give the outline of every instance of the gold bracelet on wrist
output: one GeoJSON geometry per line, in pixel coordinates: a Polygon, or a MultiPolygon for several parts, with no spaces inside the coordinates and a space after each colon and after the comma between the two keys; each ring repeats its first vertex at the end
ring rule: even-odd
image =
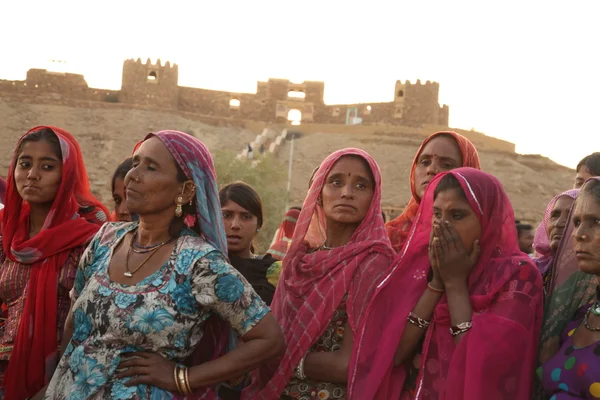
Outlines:
{"type": "Polygon", "coordinates": [[[181,387],[180,393],[184,395],[187,395],[187,389],[185,385],[185,373],[184,369],[185,367],[178,369],[178,378],[180,389],[181,387]]]}
{"type": "Polygon", "coordinates": [[[188,396],[189,394],[190,396],[193,392],[190,386],[189,379],[189,368],[186,367],[185,370],[185,384],[188,396]]]}
{"type": "Polygon", "coordinates": [[[174,370],[174,378],[177,390],[181,395],[182,393],[182,391],[179,382],[178,372],[179,368],[177,365],[175,365],[174,370]]]}

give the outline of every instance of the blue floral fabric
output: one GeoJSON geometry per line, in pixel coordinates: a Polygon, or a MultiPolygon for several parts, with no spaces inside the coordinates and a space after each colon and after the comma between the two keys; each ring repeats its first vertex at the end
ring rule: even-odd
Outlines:
{"type": "Polygon", "coordinates": [[[123,285],[110,280],[108,269],[113,250],[121,241],[125,235],[136,227],[135,223],[106,223],[93,240],[84,254],[76,276],[72,294],[74,330],[72,338],[47,389],[45,398],[62,400],[97,399],[172,399],[172,394],[154,386],[141,385],[130,387],[125,386],[127,379],[116,379],[116,370],[123,354],[136,351],[150,351],[180,363],[190,356],[202,337],[206,320],[214,313],[230,323],[233,329],[240,335],[247,333],[268,313],[269,309],[242,276],[226,262],[225,258],[202,238],[187,229],[180,237],[169,260],[156,272],[135,285],[123,285]]]}

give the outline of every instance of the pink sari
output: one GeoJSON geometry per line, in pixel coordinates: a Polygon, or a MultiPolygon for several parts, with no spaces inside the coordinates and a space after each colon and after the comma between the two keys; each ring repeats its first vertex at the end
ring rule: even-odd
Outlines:
{"type": "MultiPolygon", "coordinates": [[[[451,323],[447,298],[443,296],[435,309],[431,324],[425,336],[415,394],[416,399],[476,400],[491,399],[530,400],[543,308],[543,291],[540,273],[529,258],[519,251],[512,207],[499,181],[491,175],[471,168],[460,168],[448,172],[458,178],[472,208],[481,221],[482,231],[480,256],[468,279],[473,326],[456,345],[449,331],[451,323]]],[[[439,174],[428,186],[405,247],[398,255],[391,272],[379,287],[367,311],[364,322],[355,341],[354,374],[348,383],[354,399],[393,399],[410,398],[410,394],[402,391],[406,376],[405,367],[393,367],[393,358],[400,341],[408,316],[425,290],[430,266],[427,249],[430,235],[434,189],[445,174],[439,174]]]]}
{"type": "MultiPolygon", "coordinates": [[[[360,149],[344,149],[333,153],[324,160],[317,172],[301,211],[290,247],[283,261],[283,269],[271,308],[285,335],[287,348],[282,358],[262,367],[253,374],[253,383],[243,393],[243,399],[278,399],[288,382],[296,366],[326,328],[344,296],[348,293],[347,303],[350,328],[356,333],[376,286],[388,272],[394,253],[386,232],[381,211],[381,174],[378,166],[372,157],[360,149]],[[317,203],[329,171],[340,158],[349,155],[359,156],[369,163],[375,182],[375,189],[370,208],[365,217],[346,245],[329,250],[314,251],[305,240],[315,214],[321,226],[326,227],[323,213],[317,203]]],[[[322,231],[318,247],[323,243],[325,230],[322,231]]]]}

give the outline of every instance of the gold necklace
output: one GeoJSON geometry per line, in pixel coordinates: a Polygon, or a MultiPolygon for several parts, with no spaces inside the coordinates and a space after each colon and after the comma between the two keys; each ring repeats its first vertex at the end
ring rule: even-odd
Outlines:
{"type": "Polygon", "coordinates": [[[132,248],[133,241],[134,235],[136,235],[137,231],[134,231],[130,240],[130,241],[126,258],[126,262],[125,266],[126,270],[124,273],[124,277],[132,278],[135,273],[141,269],[158,250],[168,243],[164,241],[161,245],[150,251],[150,255],[140,264],[132,271],[130,271],[129,266],[129,261],[132,248]]]}

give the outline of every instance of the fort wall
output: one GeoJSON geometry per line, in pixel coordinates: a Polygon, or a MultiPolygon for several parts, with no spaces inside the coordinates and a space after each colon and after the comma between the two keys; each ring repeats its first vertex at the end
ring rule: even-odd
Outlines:
{"type": "MultiPolygon", "coordinates": [[[[56,104],[94,108],[135,108],[160,110],[215,124],[228,124],[252,126],[287,125],[290,111],[296,110],[301,113],[302,132],[308,134],[318,132],[352,133],[356,132],[369,133],[384,132],[392,134],[413,133],[427,135],[437,130],[448,130],[449,116],[449,106],[439,104],[439,82],[396,81],[391,102],[344,104],[327,105],[324,101],[325,82],[313,81],[295,82],[285,79],[271,79],[257,82],[256,93],[239,93],[178,86],[178,64],[134,60],[124,60],[121,89],[116,91],[89,87],[83,75],[78,74],[53,72],[41,69],[30,69],[24,81],[0,80],[0,96],[17,101],[56,104]]],[[[514,152],[514,144],[471,131],[458,130],[480,147],[502,151],[514,152]]]]}

